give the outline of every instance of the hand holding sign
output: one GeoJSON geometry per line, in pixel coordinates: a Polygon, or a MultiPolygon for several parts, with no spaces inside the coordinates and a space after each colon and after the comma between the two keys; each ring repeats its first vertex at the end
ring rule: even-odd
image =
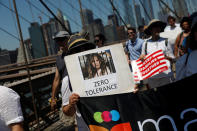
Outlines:
{"type": "Polygon", "coordinates": [[[132,67],[134,71],[133,74],[134,72],[134,80],[137,81],[146,79],[164,71],[168,69],[168,68],[165,57],[162,51],[163,50],[160,50],[156,51],[152,53],[145,56],[141,56],[141,58],[137,60],[131,62],[132,66],[132,67]]]}
{"type": "Polygon", "coordinates": [[[79,95],[75,93],[73,93],[69,98],[69,103],[71,106],[75,106],[76,104],[79,100],[79,95]]]}
{"type": "Polygon", "coordinates": [[[71,85],[74,93],[78,93],[80,97],[90,97],[97,96],[110,95],[124,93],[132,92],[134,87],[134,82],[127,61],[122,44],[118,44],[116,45],[106,46],[104,47],[75,54],[71,55],[65,57],[65,61],[68,72],[71,85]]]}

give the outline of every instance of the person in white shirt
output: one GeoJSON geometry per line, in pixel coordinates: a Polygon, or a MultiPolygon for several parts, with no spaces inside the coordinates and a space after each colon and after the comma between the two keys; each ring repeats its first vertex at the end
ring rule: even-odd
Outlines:
{"type": "Polygon", "coordinates": [[[169,25],[165,27],[164,32],[168,31],[166,32],[170,31],[174,31],[178,34],[177,35],[182,32],[182,30],[179,24],[176,23],[176,18],[172,16],[168,16],[167,21],[169,25]]]}
{"type": "MultiPolygon", "coordinates": [[[[69,80],[69,76],[66,76],[63,78],[61,90],[62,98],[62,109],[65,114],[69,116],[72,116],[76,114],[76,118],[77,122],[78,131],[89,131],[88,127],[85,123],[79,111],[78,110],[76,105],[79,100],[80,96],[78,94],[74,93],[72,93],[72,88],[69,80]]],[[[95,44],[91,43],[89,43],[86,39],[79,35],[74,35],[70,37],[68,44],[68,55],[74,54],[77,53],[88,50],[93,49],[95,48],[95,44]]]]}
{"type": "Polygon", "coordinates": [[[175,17],[171,16],[168,16],[167,21],[169,25],[165,27],[167,28],[164,29],[164,32],[160,33],[160,36],[166,38],[168,38],[171,44],[173,50],[174,52],[174,45],[177,37],[182,31],[181,26],[180,28],[180,24],[177,24],[176,21],[175,17]]]}
{"type": "Polygon", "coordinates": [[[142,48],[142,52],[140,58],[143,61],[145,57],[145,55],[152,53],[158,50],[162,50],[165,56],[166,61],[169,68],[168,69],[168,70],[156,75],[155,75],[148,79],[148,84],[150,88],[153,88],[161,86],[172,82],[172,78],[173,74],[171,70],[171,66],[170,62],[174,57],[172,50],[172,49],[168,40],[168,39],[160,37],[160,31],[161,33],[164,29],[166,25],[165,23],[156,19],[153,20],[149,22],[147,29],[146,27],[145,33],[148,35],[151,35],[151,38],[144,42],[142,48]]]}
{"type": "Polygon", "coordinates": [[[4,86],[0,86],[0,119],[0,131],[23,131],[23,123],[24,119],[22,113],[20,102],[20,97],[16,92],[11,89],[4,86]]]}
{"type": "Polygon", "coordinates": [[[176,81],[180,80],[186,77],[188,77],[192,75],[197,73],[197,21],[193,24],[190,35],[188,36],[189,42],[188,48],[189,48],[191,52],[189,52],[178,59],[176,63],[176,81]]]}

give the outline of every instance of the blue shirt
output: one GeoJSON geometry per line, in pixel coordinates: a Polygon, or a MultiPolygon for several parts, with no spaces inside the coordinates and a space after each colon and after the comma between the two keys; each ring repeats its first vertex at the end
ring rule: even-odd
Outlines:
{"type": "MultiPolygon", "coordinates": [[[[187,43],[187,37],[185,37],[182,43],[182,45],[185,49],[186,47],[186,43],[187,45],[186,41],[187,43]]],[[[188,53],[191,53],[193,51],[189,48],[187,49],[188,53]]]]}
{"type": "Polygon", "coordinates": [[[135,60],[139,59],[140,55],[141,55],[142,47],[142,46],[144,42],[145,41],[139,38],[136,38],[135,42],[131,42],[131,40],[129,40],[126,42],[126,46],[125,51],[129,53],[130,53],[130,60],[135,60]]]}

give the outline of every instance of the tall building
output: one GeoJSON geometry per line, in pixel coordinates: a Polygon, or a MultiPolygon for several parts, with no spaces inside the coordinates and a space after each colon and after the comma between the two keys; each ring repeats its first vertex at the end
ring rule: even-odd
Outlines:
{"type": "Polygon", "coordinates": [[[123,3],[125,15],[124,17],[126,24],[130,24],[132,27],[136,27],[136,25],[135,20],[133,16],[134,14],[132,8],[132,6],[130,6],[129,1],[130,0],[123,0],[123,3]]]}
{"type": "Polygon", "coordinates": [[[94,23],[92,23],[85,26],[85,32],[86,30],[89,34],[89,40],[90,42],[94,42],[94,36],[96,35],[94,31],[94,23]]]}
{"type": "Polygon", "coordinates": [[[52,38],[56,33],[60,31],[58,28],[58,22],[53,18],[51,18],[48,23],[50,27],[48,29],[47,27],[48,39],[51,51],[51,54],[57,54],[57,53],[59,49],[59,47],[52,38]]]}
{"type": "Polygon", "coordinates": [[[0,47],[0,66],[3,65],[11,64],[11,59],[10,58],[9,51],[7,50],[2,50],[0,47]]]}
{"type": "Polygon", "coordinates": [[[136,20],[138,24],[139,25],[143,25],[141,12],[140,5],[136,4],[135,7],[136,16],[136,20]]]}
{"type": "MultiPolygon", "coordinates": [[[[85,26],[90,24],[93,23],[94,20],[92,11],[88,9],[82,9],[82,12],[85,26]]],[[[81,15],[81,19],[82,21],[82,17],[81,15]]]]}
{"type": "Polygon", "coordinates": [[[152,1],[153,0],[143,0],[143,4],[146,11],[144,12],[145,16],[145,23],[148,24],[150,20],[155,18],[153,10],[152,1]],[[150,18],[149,19],[149,17],[150,17],[150,18]]]}
{"type": "Polygon", "coordinates": [[[174,8],[174,9],[178,15],[178,16],[182,17],[190,15],[189,14],[186,2],[184,1],[186,0],[172,0],[172,4],[174,8]]]}
{"type": "Polygon", "coordinates": [[[40,26],[37,22],[31,23],[31,26],[29,28],[29,32],[32,45],[33,57],[36,58],[40,58],[46,56],[46,51],[44,43],[43,35],[42,30],[40,26]]]}
{"type": "Polygon", "coordinates": [[[54,44],[52,40],[51,42],[52,38],[52,36],[53,36],[51,32],[51,27],[49,23],[46,23],[42,25],[43,34],[45,41],[48,54],[49,55],[55,54],[54,48],[55,48],[53,44],[54,44]]]}
{"type": "Polygon", "coordinates": [[[67,16],[63,16],[64,20],[64,24],[66,28],[69,32],[73,32],[71,30],[70,23],[66,17],[67,16]]]}
{"type": "Polygon", "coordinates": [[[119,26],[119,24],[117,16],[114,14],[113,15],[109,15],[108,18],[108,25],[112,25],[119,26]]]}
{"type": "Polygon", "coordinates": [[[127,33],[124,27],[125,26],[120,26],[116,27],[116,28],[118,39],[119,40],[123,40],[127,39],[127,33]]]}
{"type": "MultiPolygon", "coordinates": [[[[63,12],[59,9],[58,8],[57,14],[57,18],[60,20],[63,25],[64,25],[64,19],[62,13],[63,12]]],[[[59,22],[57,22],[58,26],[58,30],[61,31],[65,30],[59,22]]]]}
{"type": "Polygon", "coordinates": [[[118,40],[117,36],[116,27],[113,25],[106,25],[104,28],[104,32],[106,33],[104,33],[107,40],[105,41],[108,43],[110,43],[118,40]]]}
{"type": "Polygon", "coordinates": [[[97,18],[99,19],[95,19],[93,25],[93,30],[95,35],[100,33],[104,34],[104,27],[101,19],[97,18]]]}
{"type": "MultiPolygon", "coordinates": [[[[32,58],[32,52],[33,54],[32,49],[32,45],[30,39],[26,39],[25,41],[24,39],[24,45],[26,56],[28,63],[32,58]]],[[[19,48],[18,48],[17,63],[20,63],[25,62],[24,57],[23,50],[21,45],[21,43],[19,48]]]]}
{"type": "Polygon", "coordinates": [[[9,51],[9,55],[10,57],[11,63],[16,63],[17,62],[18,48],[17,49],[9,51]]]}
{"type": "Polygon", "coordinates": [[[3,65],[11,64],[12,63],[16,63],[18,51],[18,49],[13,50],[9,50],[3,49],[0,48],[0,66],[3,65]]]}
{"type": "Polygon", "coordinates": [[[168,11],[166,10],[162,10],[164,11],[160,10],[158,13],[158,19],[164,22],[167,22],[167,17],[170,15],[168,11]]]}

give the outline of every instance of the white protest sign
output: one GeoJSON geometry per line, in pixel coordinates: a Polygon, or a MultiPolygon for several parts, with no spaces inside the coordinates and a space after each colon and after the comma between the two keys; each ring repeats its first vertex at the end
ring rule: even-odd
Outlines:
{"type": "Polygon", "coordinates": [[[162,72],[168,70],[168,66],[166,61],[164,57],[163,51],[161,50],[157,50],[159,51],[156,51],[150,54],[146,55],[144,60],[143,62],[139,59],[131,62],[132,66],[134,73],[133,71],[134,80],[137,81],[146,79],[152,76],[162,72]]]}
{"type": "Polygon", "coordinates": [[[129,66],[127,62],[122,44],[115,44],[117,45],[107,46],[87,51],[71,55],[65,57],[65,61],[69,76],[73,92],[78,94],[82,97],[86,97],[99,96],[116,94],[132,92],[134,86],[134,82],[131,71],[130,72],[129,66]]]}

